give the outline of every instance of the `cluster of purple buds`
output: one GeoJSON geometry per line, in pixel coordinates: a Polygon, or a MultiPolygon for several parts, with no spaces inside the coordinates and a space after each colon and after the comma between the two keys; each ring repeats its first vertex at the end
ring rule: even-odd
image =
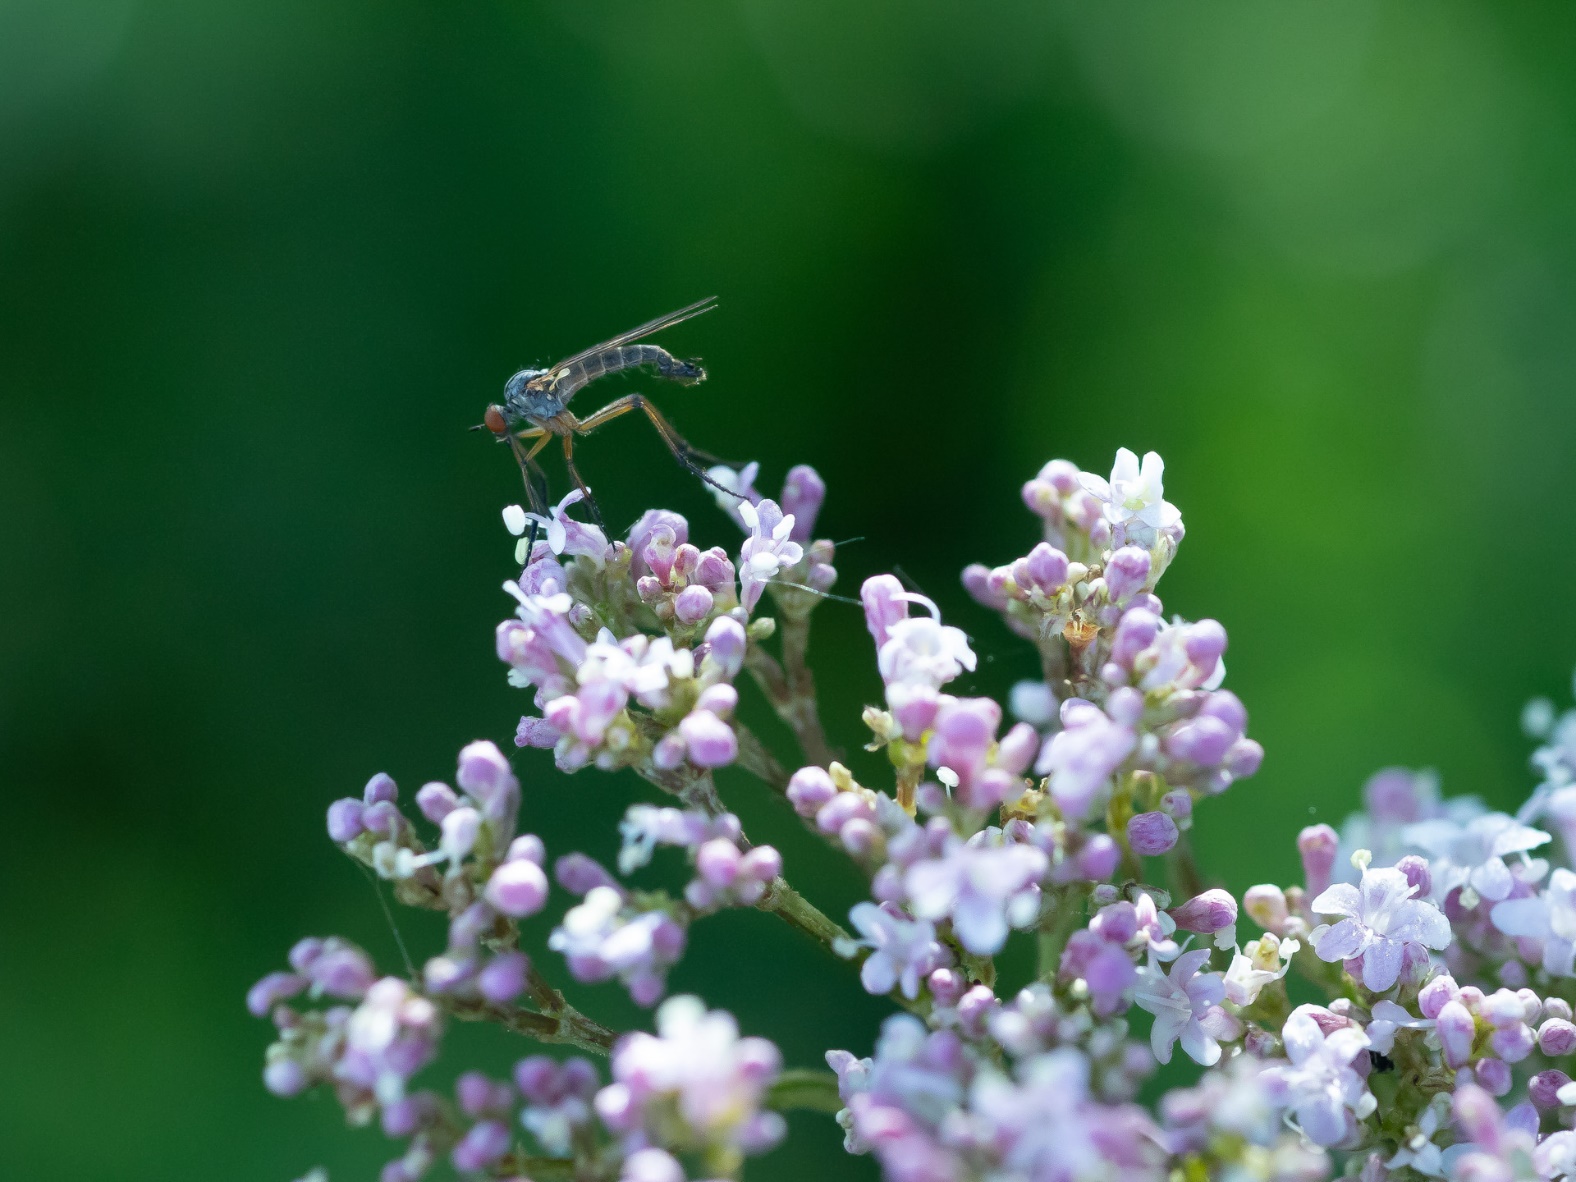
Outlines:
{"type": "Polygon", "coordinates": [[[717,614],[727,614],[738,602],[735,565],[720,546],[702,551],[688,540],[688,523],[682,515],[664,510],[651,510],[642,515],[630,531],[628,546],[632,557],[631,572],[640,601],[650,607],[659,622],[673,634],[697,634],[706,620],[717,614]]]}
{"type": "Polygon", "coordinates": [[[251,989],[247,1002],[254,1015],[271,1017],[279,1036],[267,1051],[264,1081],[269,1090],[280,1096],[293,1096],[320,1082],[332,1085],[354,1123],[366,1123],[379,1107],[404,1099],[408,1081],[435,1057],[442,1032],[442,1015],[433,1002],[396,977],[375,978],[372,963],[362,950],[338,938],[301,940],[290,952],[291,972],[270,974],[251,989]],[[319,1010],[298,1011],[287,1002],[303,994],[352,1002],[319,1010]]]}
{"type": "Polygon", "coordinates": [[[782,859],[771,846],[747,847],[738,818],[731,814],[713,816],[702,811],[643,805],[631,806],[620,826],[623,842],[618,867],[625,875],[648,863],[656,846],[676,846],[687,850],[696,874],[684,891],[685,902],[701,915],[729,906],[754,906],[764,895],[767,885],[781,873],[782,859]]]}
{"type": "MultiPolygon", "coordinates": [[[[603,1123],[633,1155],[656,1146],[671,1160],[668,1150],[753,1155],[769,1150],[787,1131],[782,1116],[765,1108],[766,1093],[781,1071],[781,1057],[776,1047],[764,1038],[740,1037],[735,1019],[724,1011],[708,1011],[698,997],[678,996],[665,1001],[656,1014],[656,1035],[637,1032],[619,1041],[612,1056],[612,1083],[597,1094],[594,1106],[603,1123]]],[[[641,1163],[641,1177],[653,1177],[649,1172],[668,1164],[649,1160],[641,1163]]],[[[684,1177],[674,1162],[672,1178],[684,1177]]]]}
{"type": "Polygon", "coordinates": [[[914,821],[889,795],[862,787],[843,764],[833,761],[826,769],[812,765],[799,770],[790,778],[786,791],[787,798],[797,813],[847,853],[872,869],[885,860],[888,839],[910,831],[914,821]]]}
{"type": "Polygon", "coordinates": [[[1103,1018],[1126,1010],[1139,980],[1138,966],[1154,956],[1162,960],[1174,960],[1180,950],[1174,935],[1177,925],[1174,919],[1158,906],[1152,893],[1139,891],[1133,901],[1121,900],[1099,908],[1085,929],[1071,934],[1063,950],[1058,971],[1058,982],[1071,987],[1075,996],[1086,997],[1094,1014],[1103,1018]]]}
{"type": "Polygon", "coordinates": [[[440,830],[436,845],[430,849],[419,839],[414,824],[399,810],[397,786],[392,778],[381,772],[369,781],[361,798],[337,799],[328,810],[327,827],[331,839],[382,877],[393,881],[401,901],[458,912],[472,903],[499,861],[515,855],[514,841],[520,800],[520,785],[503,753],[490,741],[476,741],[460,751],[456,781],[458,791],[439,781],[426,784],[417,794],[417,805],[424,818],[440,830]]]}
{"type": "Polygon", "coordinates": [[[874,1152],[890,1182],[958,1182],[971,1177],[1011,1176],[1089,1182],[1104,1178],[1160,1180],[1165,1177],[1166,1159],[1158,1130],[1140,1108],[1129,1104],[1102,1102],[1091,1090],[1089,1057],[1070,1046],[1022,1056],[1006,1070],[952,1029],[928,1031],[916,1017],[899,1014],[886,1021],[872,1058],[860,1059],[845,1051],[828,1052],[827,1062],[837,1074],[845,1107],[838,1117],[846,1132],[844,1145],[854,1153],[874,1152]]]}
{"type": "Polygon", "coordinates": [[[1155,1070],[1155,1058],[1141,1042],[1130,1041],[1127,1022],[1095,1013],[1072,993],[1053,991],[1047,984],[1036,983],[1025,988],[1007,1003],[990,1008],[985,1031],[1015,1061],[1060,1048],[1074,1048],[1087,1057],[1091,1067],[1090,1088],[1105,1103],[1120,1103],[1134,1100],[1142,1084],[1155,1070]]]}

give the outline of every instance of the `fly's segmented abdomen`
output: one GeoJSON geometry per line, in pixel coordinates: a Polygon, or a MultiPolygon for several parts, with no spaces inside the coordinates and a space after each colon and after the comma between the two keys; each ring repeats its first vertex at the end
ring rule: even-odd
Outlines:
{"type": "Polygon", "coordinates": [[[690,384],[704,380],[705,370],[697,364],[675,357],[658,346],[646,344],[632,344],[604,350],[565,370],[553,385],[554,394],[565,404],[578,389],[600,377],[634,367],[651,366],[664,378],[690,384]]]}

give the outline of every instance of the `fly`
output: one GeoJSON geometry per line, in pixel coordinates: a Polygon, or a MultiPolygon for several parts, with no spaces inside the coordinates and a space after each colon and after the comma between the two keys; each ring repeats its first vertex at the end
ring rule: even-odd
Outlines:
{"type": "Polygon", "coordinates": [[[581,388],[601,377],[628,369],[652,367],[659,376],[689,386],[706,379],[706,370],[695,360],[679,359],[657,345],[640,342],[656,333],[715,309],[715,297],[709,297],[648,322],[543,369],[522,369],[507,381],[501,401],[490,404],[478,429],[490,430],[498,440],[508,443],[521,467],[529,499],[537,513],[545,513],[545,479],[535,458],[554,437],[561,439],[567,470],[600,525],[603,519],[574,461],[574,440],[631,411],[643,411],[680,464],[707,483],[721,488],[695,461],[716,459],[690,446],[643,394],[629,394],[582,418],[569,411],[568,404],[581,388]],[[527,450],[521,441],[534,441],[527,450]]]}

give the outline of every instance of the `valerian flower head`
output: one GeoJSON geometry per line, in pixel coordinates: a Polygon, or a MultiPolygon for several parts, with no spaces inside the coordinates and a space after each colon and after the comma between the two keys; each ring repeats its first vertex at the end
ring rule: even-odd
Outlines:
{"type": "Polygon", "coordinates": [[[1412,897],[1418,892],[1401,871],[1389,867],[1365,870],[1357,887],[1340,882],[1324,890],[1310,905],[1315,914],[1341,916],[1337,923],[1315,929],[1311,934],[1314,951],[1325,961],[1360,960],[1364,987],[1378,993],[1393,987],[1399,977],[1407,948],[1441,950],[1450,944],[1452,937],[1449,921],[1432,903],[1412,897]]]}

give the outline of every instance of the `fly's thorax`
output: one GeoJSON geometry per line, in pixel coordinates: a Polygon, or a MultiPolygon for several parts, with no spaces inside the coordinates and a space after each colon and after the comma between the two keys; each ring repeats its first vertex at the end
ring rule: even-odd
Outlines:
{"type": "Polygon", "coordinates": [[[544,388],[548,371],[540,369],[526,369],[516,373],[506,383],[502,404],[504,411],[513,427],[518,428],[540,420],[554,417],[564,410],[562,402],[550,389],[544,388]]]}

